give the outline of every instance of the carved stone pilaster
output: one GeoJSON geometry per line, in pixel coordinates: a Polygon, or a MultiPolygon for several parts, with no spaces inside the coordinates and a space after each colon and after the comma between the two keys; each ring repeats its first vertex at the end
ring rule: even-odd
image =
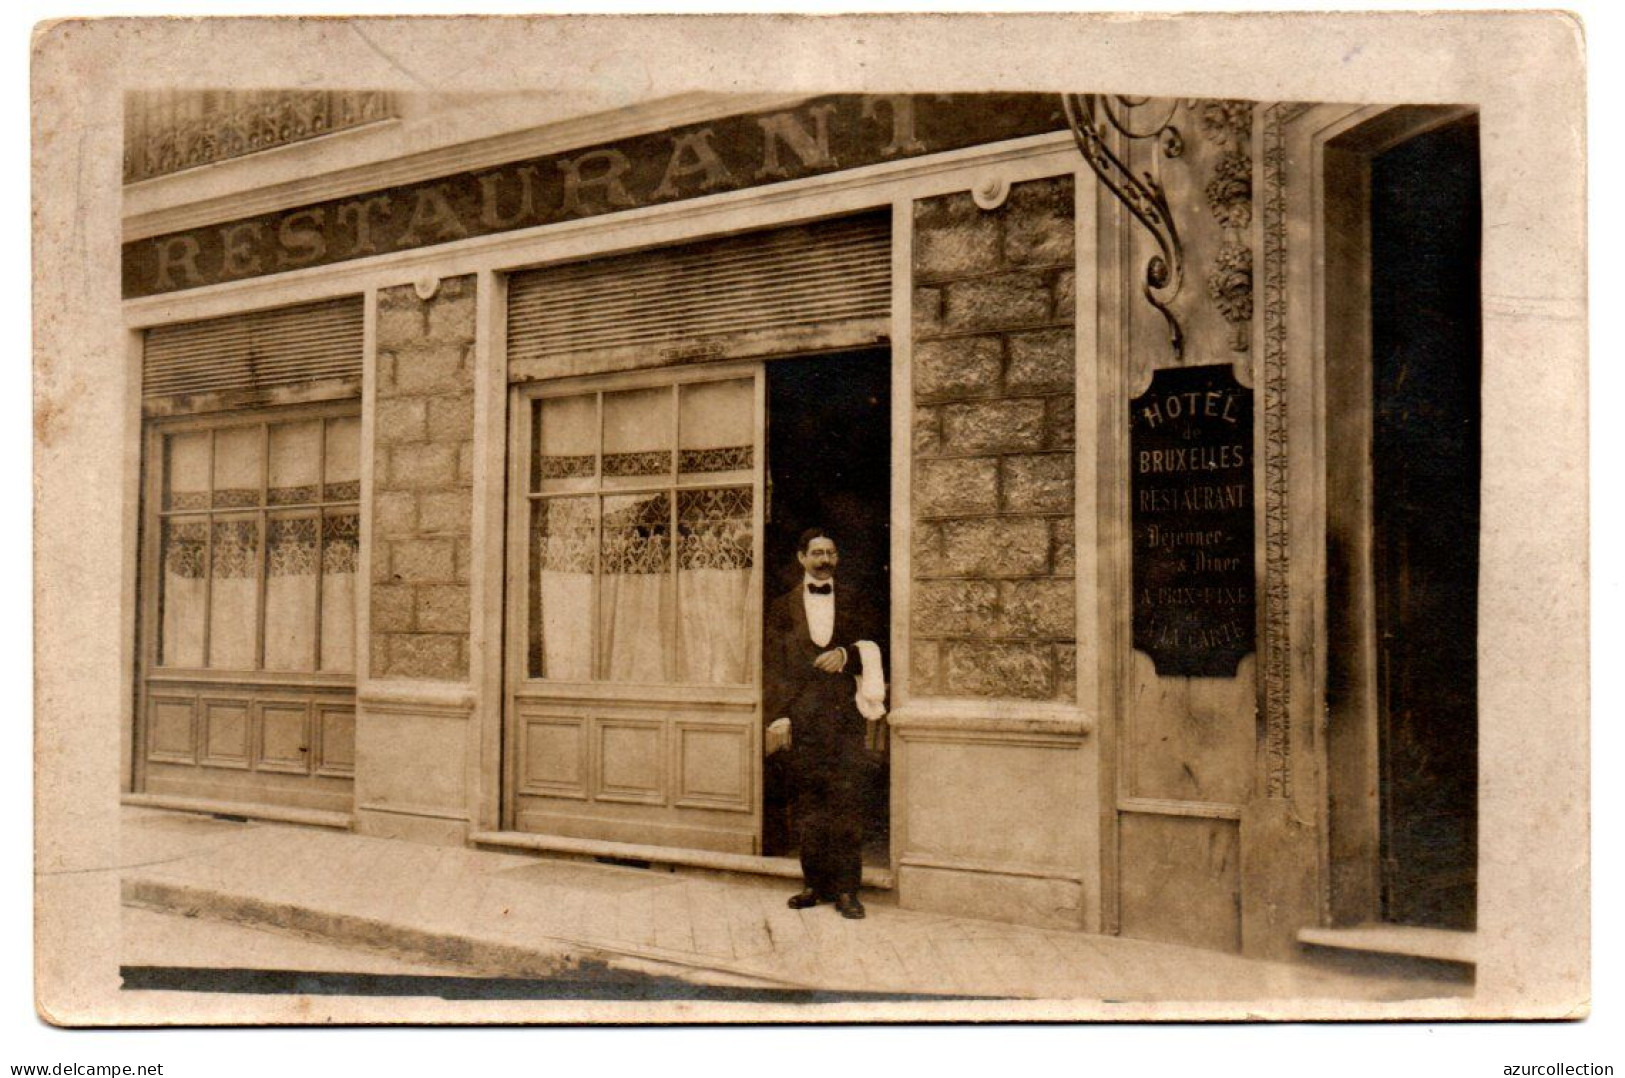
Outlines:
{"type": "Polygon", "coordinates": [[[1262,141],[1263,329],[1263,430],[1265,546],[1262,666],[1266,797],[1288,799],[1294,794],[1291,725],[1290,562],[1288,491],[1287,218],[1285,125],[1308,109],[1307,104],[1285,103],[1271,106],[1265,113],[1262,141]]]}
{"type": "Polygon", "coordinates": [[[1198,128],[1205,139],[1220,149],[1204,192],[1210,213],[1226,236],[1206,280],[1208,296],[1232,330],[1230,346],[1235,353],[1248,351],[1253,305],[1253,256],[1243,237],[1252,222],[1252,167],[1251,148],[1253,103],[1236,100],[1202,101],[1195,106],[1198,128]]]}

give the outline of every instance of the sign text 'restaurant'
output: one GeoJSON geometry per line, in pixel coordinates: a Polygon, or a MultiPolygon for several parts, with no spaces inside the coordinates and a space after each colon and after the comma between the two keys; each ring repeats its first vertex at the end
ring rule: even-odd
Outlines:
{"type": "Polygon", "coordinates": [[[827,95],[786,110],[743,114],[482,169],[133,241],[123,248],[123,293],[128,298],[178,291],[693,198],[1057,130],[1064,127],[1057,94],[827,95]]]}

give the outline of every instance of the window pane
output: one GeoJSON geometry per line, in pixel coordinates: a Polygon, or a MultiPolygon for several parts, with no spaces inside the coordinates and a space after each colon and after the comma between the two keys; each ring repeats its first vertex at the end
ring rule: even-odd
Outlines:
{"type": "Polygon", "coordinates": [[[309,671],[314,668],[317,589],[317,541],[318,517],[308,516],[273,517],[268,521],[265,593],[265,668],[269,670],[309,671]]]}
{"type": "Polygon", "coordinates": [[[213,504],[216,508],[255,506],[259,504],[262,470],[263,429],[257,426],[224,429],[215,432],[213,471],[213,504]]]}
{"type": "Polygon", "coordinates": [[[532,504],[530,617],[529,676],[569,680],[592,679],[592,591],[594,568],[594,517],[596,497],[544,498],[532,504]]]}
{"type": "Polygon", "coordinates": [[[171,518],[162,524],[161,557],[159,652],[158,662],[160,666],[197,668],[204,666],[204,615],[206,596],[205,561],[208,523],[203,519],[171,518]]]}
{"type": "Polygon", "coordinates": [[[269,432],[270,462],[268,500],[271,505],[310,503],[319,501],[322,427],[320,419],[302,422],[272,425],[269,432]]]}
{"type": "Polygon", "coordinates": [[[538,491],[590,490],[595,486],[598,443],[596,394],[539,400],[535,403],[532,472],[532,489],[538,491]]]}
{"type": "Polygon", "coordinates": [[[679,424],[680,436],[679,470],[684,478],[705,482],[747,481],[752,477],[754,462],[754,383],[749,378],[729,381],[700,383],[680,386],[679,424]]]}
{"type": "Polygon", "coordinates": [[[166,468],[163,504],[166,509],[183,510],[208,508],[209,502],[208,495],[210,484],[209,471],[210,433],[205,431],[166,436],[165,441],[166,468]]]}
{"type": "Polygon", "coordinates": [[[257,519],[217,520],[212,527],[209,636],[209,666],[220,669],[253,669],[255,665],[255,641],[257,621],[257,587],[259,552],[259,528],[257,519]]]}
{"type": "Polygon", "coordinates": [[[751,633],[759,597],[754,569],[753,489],[747,486],[678,492],[678,621],[680,668],[678,680],[685,683],[714,684],[750,684],[751,633]]]}
{"type": "Polygon", "coordinates": [[[327,420],[326,426],[325,475],[323,481],[325,485],[325,499],[329,501],[354,501],[359,499],[360,491],[359,475],[360,419],[353,416],[327,420]]]}
{"type": "Polygon", "coordinates": [[[603,499],[600,629],[601,672],[608,680],[635,682],[669,681],[668,661],[671,655],[671,607],[670,494],[662,493],[607,496],[603,499]]]}
{"type": "Polygon", "coordinates": [[[663,388],[604,394],[604,443],[603,482],[604,487],[649,486],[668,482],[672,468],[672,451],[674,439],[671,388],[663,388]]]}
{"type": "Polygon", "coordinates": [[[358,555],[359,516],[353,509],[327,512],[323,524],[321,611],[321,656],[320,669],[324,672],[353,672],[355,644],[355,585],[358,555]]]}

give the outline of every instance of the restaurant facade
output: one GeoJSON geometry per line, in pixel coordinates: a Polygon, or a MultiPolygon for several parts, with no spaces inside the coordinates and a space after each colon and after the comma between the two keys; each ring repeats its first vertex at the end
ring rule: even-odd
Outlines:
{"type": "Polygon", "coordinates": [[[128,101],[123,271],[128,381],[127,590],[138,598],[127,637],[126,802],[339,828],[407,841],[525,850],[669,868],[794,875],[793,827],[777,762],[764,755],[761,659],[764,604],[800,579],[794,536],[815,523],[837,534],[841,579],[887,613],[888,716],[871,730],[872,787],[864,880],[907,907],[1287,958],[1358,926],[1472,932],[1476,889],[1477,121],[1472,109],[1030,94],[760,96],[696,94],[537,125],[537,102],[360,93],[161,94],[128,101]]]}

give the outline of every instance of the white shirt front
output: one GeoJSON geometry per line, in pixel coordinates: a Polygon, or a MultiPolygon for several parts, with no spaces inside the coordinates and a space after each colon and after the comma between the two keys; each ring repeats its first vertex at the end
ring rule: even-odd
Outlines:
{"type": "Polygon", "coordinates": [[[835,609],[833,581],[819,581],[804,573],[803,597],[804,608],[812,641],[820,647],[827,647],[833,635],[835,609]],[[810,591],[808,585],[823,586],[829,584],[832,590],[827,594],[817,594],[810,591]]]}

